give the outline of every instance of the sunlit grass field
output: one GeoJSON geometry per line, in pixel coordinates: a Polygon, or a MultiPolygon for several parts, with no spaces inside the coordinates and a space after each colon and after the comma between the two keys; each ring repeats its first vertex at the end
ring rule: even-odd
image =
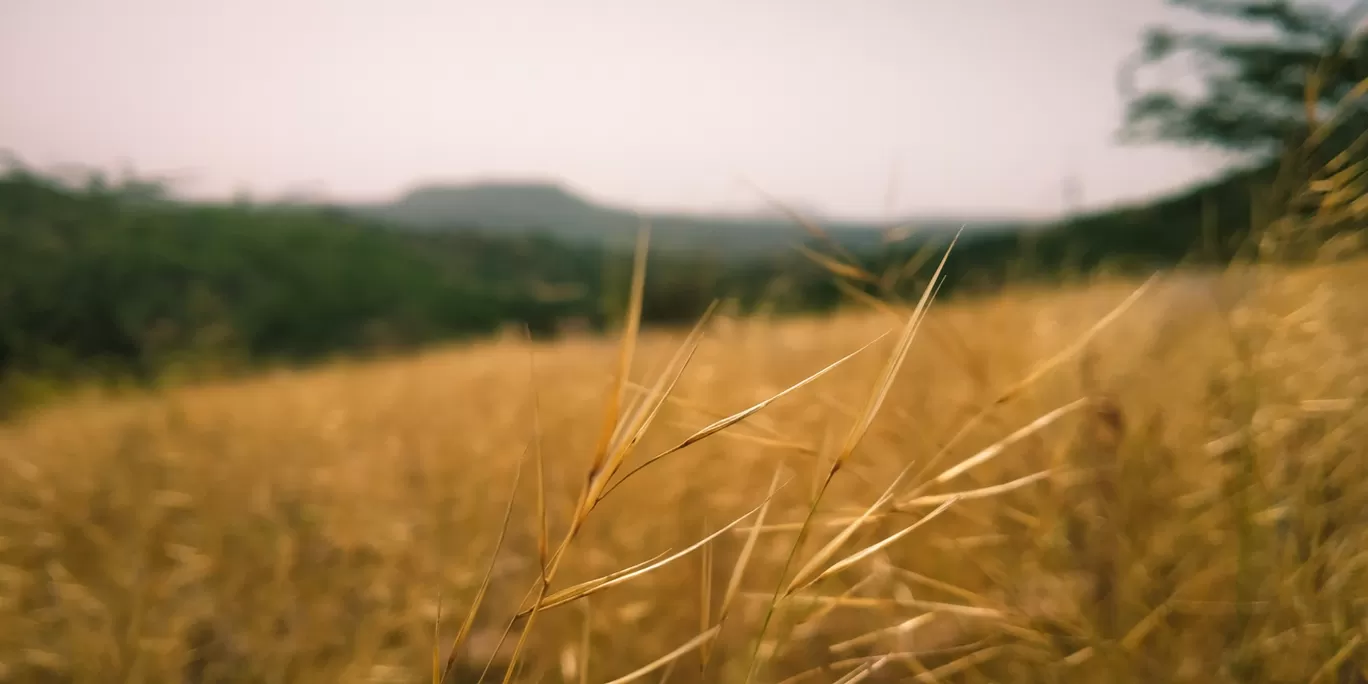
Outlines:
{"type": "Polygon", "coordinates": [[[0,426],[0,682],[475,682],[537,682],[989,682],[1366,681],[1368,672],[1368,263],[1335,266],[1160,275],[1150,280],[1097,279],[1055,290],[1023,287],[973,301],[894,304],[829,317],[773,321],[712,316],[699,329],[537,343],[506,339],[399,360],[346,364],[134,397],[73,399],[0,426]]]}

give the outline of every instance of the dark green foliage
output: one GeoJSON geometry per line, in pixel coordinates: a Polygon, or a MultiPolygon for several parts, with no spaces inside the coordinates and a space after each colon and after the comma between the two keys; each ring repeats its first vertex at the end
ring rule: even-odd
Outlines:
{"type": "MultiPolygon", "coordinates": [[[[1368,76],[1368,36],[1360,25],[1368,13],[1368,3],[1359,2],[1347,10],[1334,10],[1325,2],[1292,2],[1288,0],[1169,0],[1170,4],[1210,20],[1234,22],[1247,29],[1242,32],[1182,32],[1166,28],[1152,29],[1136,62],[1122,73],[1122,82],[1130,97],[1125,135],[1134,140],[1207,144],[1232,151],[1253,153],[1263,161],[1279,155],[1290,144],[1296,146],[1305,141],[1313,120],[1322,122],[1330,110],[1345,103],[1353,88],[1368,76]],[[1203,93],[1185,94],[1174,88],[1140,89],[1144,67],[1184,57],[1204,83],[1203,93]]],[[[1348,119],[1340,127],[1344,139],[1328,146],[1339,150],[1368,128],[1368,110],[1360,101],[1347,107],[1348,119]]]]}
{"type": "MultiPolygon", "coordinates": [[[[65,381],[118,377],[145,383],[176,371],[215,372],[273,363],[299,363],[335,355],[406,349],[427,343],[489,334],[505,324],[526,324],[536,336],[554,335],[567,321],[602,330],[622,311],[631,253],[622,247],[560,242],[528,231],[497,235],[473,230],[428,232],[393,229],[332,209],[185,204],[96,184],[77,191],[23,170],[0,177],[0,388],[34,377],[65,381]]],[[[1237,175],[1164,202],[1081,217],[1055,228],[1013,233],[966,233],[949,265],[943,296],[1000,286],[1006,279],[1049,278],[1111,266],[1150,269],[1193,257],[1216,263],[1230,259],[1250,222],[1250,173],[1237,175]]],[[[740,259],[719,250],[652,253],[643,314],[651,324],[689,324],[719,296],[734,299],[744,311],[796,312],[830,309],[843,301],[835,276],[793,248],[740,259]]],[[[947,240],[942,232],[893,246],[858,251],[859,266],[880,275],[902,268],[918,254],[936,256],[947,240]]],[[[890,288],[855,283],[871,293],[914,295],[924,284],[934,258],[890,288]]]]}
{"type": "MultiPolygon", "coordinates": [[[[297,363],[339,354],[403,349],[424,343],[489,334],[505,324],[526,324],[536,336],[552,335],[567,320],[601,329],[626,283],[629,250],[563,243],[526,231],[497,236],[471,230],[420,232],[389,229],[344,211],[317,208],[196,205],[166,201],[139,184],[131,189],[95,181],[78,190],[21,169],[0,177],[0,385],[35,376],[57,381],[117,377],[143,382],[176,370],[225,370],[248,364],[297,363]]],[[[644,314],[652,322],[684,322],[701,314],[719,291],[739,296],[745,306],[753,306],[764,293],[772,275],[782,268],[814,284],[782,307],[793,309],[835,303],[834,290],[811,265],[794,264],[794,255],[780,254],[743,265],[725,264],[716,255],[653,256],[644,314]]]]}
{"type": "MultiPolygon", "coordinates": [[[[79,190],[19,168],[0,177],[0,406],[37,378],[62,382],[114,377],[146,382],[180,371],[221,371],[262,364],[303,362],[335,355],[406,349],[424,343],[488,334],[507,324],[526,325],[536,337],[553,335],[569,321],[596,330],[613,324],[622,308],[638,217],[596,206],[554,187],[527,185],[422,190],[389,207],[356,208],[189,204],[171,201],[157,184],[135,181],[113,184],[96,177],[79,190]]],[[[1368,73],[1368,49],[1347,20],[1313,6],[1272,0],[1172,0],[1175,5],[1269,29],[1257,39],[1155,31],[1143,59],[1151,63],[1184,51],[1199,54],[1207,92],[1190,100],[1165,91],[1134,94],[1128,132],[1141,139],[1198,142],[1255,153],[1252,167],[1170,199],[1082,216],[1052,227],[994,224],[970,226],[947,269],[941,297],[999,287],[1009,279],[1052,279],[1104,269],[1141,271],[1190,261],[1216,265],[1232,260],[1258,230],[1289,207],[1308,212],[1300,190],[1336,171],[1333,193],[1362,193],[1368,110],[1361,102],[1341,102],[1368,73]],[[1291,143],[1292,174],[1270,162],[1291,143]],[[1290,179],[1293,190],[1270,193],[1260,188],[1290,179]],[[1318,128],[1331,114],[1338,104],[1336,126],[1318,128]],[[1312,108],[1302,103],[1311,78],[1312,108]]],[[[691,323],[718,297],[732,298],[743,311],[808,311],[832,308],[845,297],[832,274],[792,248],[807,237],[801,227],[777,219],[725,220],[653,216],[653,251],[643,309],[648,323],[691,323]]],[[[830,233],[877,282],[846,282],[872,295],[916,296],[950,233],[941,221],[911,239],[888,247],[878,226],[828,226],[830,233]]],[[[1353,211],[1340,215],[1359,230],[1353,211]]]]}
{"type": "Polygon", "coordinates": [[[408,346],[431,340],[492,331],[508,318],[538,324],[576,306],[573,301],[548,301],[538,293],[550,283],[591,281],[597,265],[591,256],[530,236],[496,241],[479,235],[403,235],[382,231],[337,213],[313,209],[259,209],[248,206],[205,206],[135,201],[114,192],[70,190],[31,174],[15,172],[0,180],[0,376],[20,370],[77,376],[106,367],[141,378],[150,378],[176,361],[197,358],[301,361],[340,351],[408,346]]]}
{"type": "Polygon", "coordinates": [[[1122,72],[1122,84],[1131,91],[1124,134],[1132,140],[1206,145],[1241,154],[1258,169],[1269,185],[1252,227],[1289,255],[1305,258],[1327,242],[1362,230],[1366,207],[1362,198],[1368,187],[1368,24],[1368,2],[1337,3],[1324,0],[1168,0],[1172,4],[1227,30],[1182,32],[1160,27],[1151,30],[1137,61],[1122,72]],[[1185,94],[1174,88],[1138,89],[1145,67],[1183,58],[1205,86],[1198,92],[1185,94]],[[1296,221],[1273,225],[1281,217],[1296,217],[1296,221]]]}

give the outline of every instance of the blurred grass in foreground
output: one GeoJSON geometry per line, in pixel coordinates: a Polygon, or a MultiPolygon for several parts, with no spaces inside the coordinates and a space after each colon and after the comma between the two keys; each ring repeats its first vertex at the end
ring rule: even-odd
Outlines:
{"type": "MultiPolygon", "coordinates": [[[[708,636],[646,677],[674,681],[743,681],[797,530],[883,372],[909,310],[774,322],[715,318],[621,474],[718,419],[766,399],[893,329],[893,334],[760,412],[635,474],[586,516],[577,515],[618,353],[613,342],[585,338],[543,345],[504,340],[398,361],[348,365],[181,390],[138,399],[72,401],[0,429],[0,681],[380,682],[429,680],[438,608],[443,656],[485,575],[517,468],[523,472],[488,594],[447,681],[474,681],[486,659],[507,660],[519,631],[496,643],[572,519],[584,521],[562,558],[550,593],[689,546],[761,504],[778,471],[780,488],[756,530],[754,514],[690,555],[581,600],[539,612],[524,649],[520,681],[606,681],[708,636]],[[736,589],[728,590],[744,548],[754,545],[736,589]],[[548,531],[544,536],[537,503],[543,487],[548,531]]],[[[934,520],[780,601],[760,645],[756,681],[831,681],[860,670],[872,681],[1310,681],[1343,681],[1362,668],[1368,577],[1368,388],[1367,270],[1361,261],[1314,268],[1242,268],[1215,275],[1172,274],[1147,285],[1106,279],[1057,292],[1020,291],[929,311],[878,413],[819,501],[785,583],[843,529],[851,533],[808,577],[904,529],[960,493],[934,520]],[[901,483],[861,523],[852,525],[907,467],[901,483]],[[1108,325],[1094,325],[1129,300],[1108,325]]],[[[646,400],[684,335],[647,331],[640,338],[623,410],[646,400]]]]}

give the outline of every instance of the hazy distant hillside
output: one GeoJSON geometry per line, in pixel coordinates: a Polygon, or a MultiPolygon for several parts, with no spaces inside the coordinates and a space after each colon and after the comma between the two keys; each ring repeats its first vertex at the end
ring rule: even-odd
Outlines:
{"type": "Polygon", "coordinates": [[[420,228],[449,228],[457,226],[504,229],[550,230],[563,235],[598,234],[619,226],[625,216],[593,205],[558,186],[547,184],[519,183],[500,183],[463,186],[425,186],[414,189],[392,203],[368,208],[393,221],[420,228]]]}
{"type": "MultiPolygon", "coordinates": [[[[392,203],[358,208],[368,216],[398,225],[428,230],[449,229],[471,229],[542,232],[565,239],[623,244],[632,243],[642,219],[633,211],[596,205],[557,185],[533,183],[491,183],[461,186],[434,185],[417,188],[392,203]]],[[[655,214],[646,216],[653,229],[653,245],[658,249],[714,251],[723,254],[749,254],[787,248],[809,237],[802,227],[787,218],[731,217],[673,214],[655,214]]],[[[880,246],[889,227],[909,224],[923,231],[956,230],[966,222],[949,219],[930,219],[885,224],[850,222],[823,222],[822,227],[849,249],[866,250],[880,246]]],[[[1007,222],[970,221],[967,227],[974,231],[1011,230],[1024,224],[1007,222]]]]}

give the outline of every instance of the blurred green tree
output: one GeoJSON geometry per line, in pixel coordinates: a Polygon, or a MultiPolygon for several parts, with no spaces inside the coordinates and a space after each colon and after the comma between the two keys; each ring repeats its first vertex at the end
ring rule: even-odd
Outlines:
{"type": "Polygon", "coordinates": [[[1368,104],[1361,85],[1368,76],[1368,34],[1362,22],[1368,17],[1368,2],[1361,1],[1347,9],[1334,7],[1343,3],[1278,0],[1167,0],[1171,6],[1188,11],[1204,28],[1187,31],[1161,25],[1150,29],[1136,58],[1124,65],[1118,82],[1128,102],[1122,138],[1135,142],[1172,142],[1201,144],[1266,160],[1291,146],[1305,143],[1313,130],[1338,110],[1341,117],[1337,148],[1341,151],[1368,132],[1368,104]],[[1161,64],[1178,61],[1186,67],[1179,72],[1198,77],[1200,87],[1187,91],[1172,82],[1150,86],[1142,85],[1143,77],[1161,64]]]}
{"type": "Polygon", "coordinates": [[[1199,28],[1184,30],[1162,25],[1149,30],[1137,55],[1121,69],[1119,82],[1128,103],[1122,138],[1132,142],[1163,142],[1197,145],[1233,153],[1257,189],[1248,199],[1227,193],[1223,204],[1203,201],[1201,212],[1209,216],[1244,216],[1248,210],[1229,201],[1258,205],[1244,227],[1217,218],[1203,227],[1218,245],[1214,251],[1228,255],[1237,241],[1265,256],[1300,259],[1357,251],[1368,223],[1368,51],[1368,0],[1358,0],[1350,7],[1341,0],[1168,0],[1169,5],[1187,12],[1199,28]],[[1162,66],[1176,63],[1189,82],[1143,83],[1162,66]]]}

